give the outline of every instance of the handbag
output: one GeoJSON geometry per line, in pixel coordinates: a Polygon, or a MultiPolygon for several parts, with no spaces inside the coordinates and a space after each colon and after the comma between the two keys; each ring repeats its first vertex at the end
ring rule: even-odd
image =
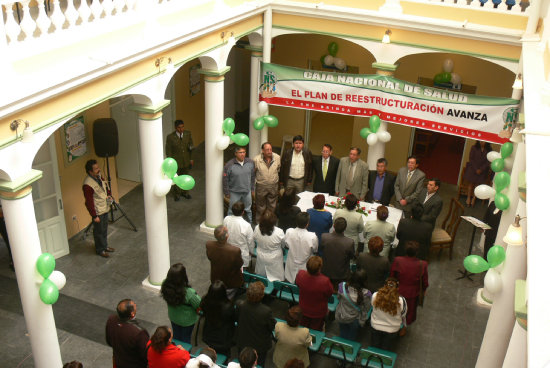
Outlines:
{"type": "Polygon", "coordinates": [[[419,293],[417,305],[422,307],[424,302],[424,294],[422,278],[423,278],[423,271],[422,262],[423,261],[419,260],[420,271],[419,286],[419,293]]]}

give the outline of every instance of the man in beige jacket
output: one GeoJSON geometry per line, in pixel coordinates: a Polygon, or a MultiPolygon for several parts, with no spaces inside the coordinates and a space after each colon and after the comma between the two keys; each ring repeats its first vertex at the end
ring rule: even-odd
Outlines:
{"type": "Polygon", "coordinates": [[[278,194],[279,173],[281,165],[280,155],[272,152],[272,145],[268,142],[262,143],[262,152],[254,158],[256,181],[256,190],[255,194],[256,210],[256,221],[259,222],[259,219],[266,209],[270,209],[274,211],[277,204],[278,194]]]}

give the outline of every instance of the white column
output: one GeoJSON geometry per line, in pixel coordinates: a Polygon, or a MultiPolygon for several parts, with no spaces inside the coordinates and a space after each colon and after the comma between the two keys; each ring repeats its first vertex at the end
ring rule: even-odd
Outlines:
{"type": "Polygon", "coordinates": [[[162,163],[164,158],[162,128],[162,109],[168,105],[171,101],[164,100],[153,106],[133,105],[131,109],[138,112],[140,141],[142,173],[144,205],[149,269],[149,277],[142,282],[144,286],[158,289],[165,278],[170,265],[170,257],[166,200],[165,196],[159,197],[154,194],[155,184],[162,179],[162,163]]]}
{"type": "Polygon", "coordinates": [[[259,96],[260,64],[260,59],[262,55],[261,49],[257,49],[251,46],[248,48],[252,50],[250,70],[251,70],[250,81],[250,101],[249,136],[249,157],[253,158],[261,152],[261,144],[265,141],[261,141],[261,132],[255,129],[253,125],[254,120],[258,117],[259,113],[258,108],[259,96]]]}
{"type": "Polygon", "coordinates": [[[39,294],[40,285],[36,283],[37,279],[36,264],[38,257],[42,254],[31,192],[31,183],[42,177],[42,172],[32,169],[29,173],[16,182],[0,182],[0,196],[8,234],[10,242],[25,321],[29,335],[35,367],[39,368],[62,367],[62,362],[52,306],[42,303],[39,294]]]}
{"type": "Polygon", "coordinates": [[[217,149],[216,144],[217,140],[223,136],[222,124],[224,119],[224,75],[230,70],[230,66],[223,69],[215,71],[202,69],[200,72],[205,75],[205,177],[206,189],[205,193],[206,197],[206,218],[203,224],[201,224],[201,230],[211,232],[217,226],[223,224],[223,195],[222,186],[223,168],[224,164],[223,159],[223,152],[217,149]]]}
{"type": "MultiPolygon", "coordinates": [[[[385,153],[385,147],[386,143],[380,141],[373,145],[369,145],[367,160],[367,163],[369,167],[369,170],[376,170],[377,159],[384,157],[385,153]]],[[[371,64],[375,69],[377,75],[392,76],[397,68],[397,65],[392,64],[376,63],[371,64]]],[[[388,123],[382,120],[378,131],[387,131],[388,123]]]]}
{"type": "Polygon", "coordinates": [[[527,331],[516,321],[510,341],[502,368],[508,368],[527,367],[527,331]]]}
{"type": "MultiPolygon", "coordinates": [[[[262,59],[264,63],[271,63],[272,32],[272,11],[270,7],[264,12],[264,18],[262,36],[263,34],[263,55],[262,59]]],[[[266,125],[260,132],[260,142],[264,142],[268,141],[268,128],[266,125]]]]}

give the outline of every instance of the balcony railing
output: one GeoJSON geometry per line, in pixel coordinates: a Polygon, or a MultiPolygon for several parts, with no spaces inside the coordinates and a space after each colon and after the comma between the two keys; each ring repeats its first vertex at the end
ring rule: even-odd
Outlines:
{"type": "Polygon", "coordinates": [[[480,7],[486,9],[490,8],[499,11],[524,12],[530,5],[529,1],[517,0],[407,0],[412,2],[427,3],[443,3],[447,5],[465,6],[476,7],[480,7]]]}

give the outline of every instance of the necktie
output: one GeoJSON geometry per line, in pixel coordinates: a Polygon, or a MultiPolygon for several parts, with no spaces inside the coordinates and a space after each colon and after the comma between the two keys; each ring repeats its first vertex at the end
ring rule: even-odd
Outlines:
{"type": "Polygon", "coordinates": [[[412,172],[410,170],[407,175],[407,181],[406,183],[408,184],[412,176],[412,172]]]}
{"type": "Polygon", "coordinates": [[[346,184],[347,188],[345,189],[351,189],[353,182],[353,165],[350,165],[348,173],[346,180],[346,184]]]}
{"type": "Polygon", "coordinates": [[[327,179],[326,178],[326,176],[328,169],[327,159],[326,161],[324,158],[323,163],[322,173],[323,175],[323,180],[327,179]]]}

